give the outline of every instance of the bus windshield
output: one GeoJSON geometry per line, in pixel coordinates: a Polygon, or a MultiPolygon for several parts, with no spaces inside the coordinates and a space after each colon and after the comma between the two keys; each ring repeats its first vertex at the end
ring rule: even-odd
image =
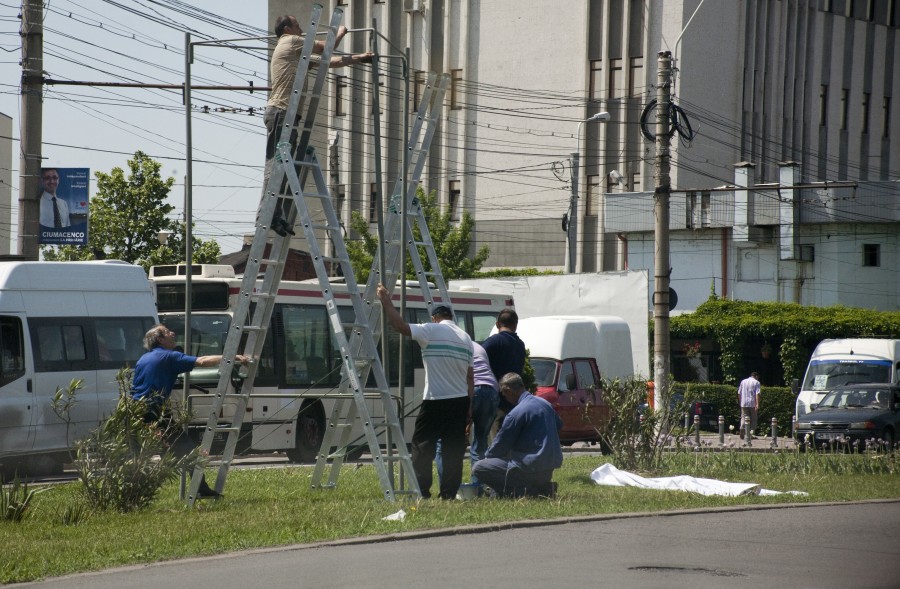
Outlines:
{"type": "Polygon", "coordinates": [[[191,346],[184,346],[184,315],[169,315],[161,316],[162,323],[177,334],[176,345],[184,348],[185,353],[195,356],[217,355],[222,354],[230,322],[230,315],[224,314],[191,314],[191,346]]]}
{"type": "Polygon", "coordinates": [[[865,383],[884,383],[891,382],[891,362],[887,360],[815,360],[810,363],[803,385],[803,390],[820,391],[827,391],[841,385],[865,383]]]}

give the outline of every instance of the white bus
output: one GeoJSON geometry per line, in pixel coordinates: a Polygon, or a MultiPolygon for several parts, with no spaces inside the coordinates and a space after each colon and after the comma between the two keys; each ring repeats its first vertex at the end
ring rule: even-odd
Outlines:
{"type": "Polygon", "coordinates": [[[119,397],[117,374],[123,367],[132,366],[143,352],[143,334],[158,320],[150,283],[143,268],[118,261],[97,262],[0,262],[0,459],[5,481],[13,475],[57,473],[69,457],[69,449],[73,441],[99,425],[112,411],[119,397]],[[57,416],[51,405],[56,389],[65,389],[74,378],[84,382],[71,411],[69,423],[57,416]]]}
{"type": "MultiPolygon", "coordinates": [[[[341,361],[335,345],[318,280],[282,281],[277,292],[276,303],[243,425],[238,451],[283,451],[295,462],[313,462],[323,439],[326,421],[334,403],[327,397],[338,392],[341,376],[341,361]]],[[[193,265],[192,271],[191,343],[184,345],[185,265],[153,267],[150,273],[156,296],[161,321],[178,334],[180,344],[190,355],[218,354],[222,352],[242,281],[228,265],[193,265]]],[[[488,337],[500,310],[514,303],[508,296],[470,291],[450,292],[456,322],[478,342],[488,337]]],[[[424,374],[419,346],[407,339],[405,347],[405,391],[402,412],[406,417],[406,431],[412,433],[412,421],[420,401],[424,374]]],[[[218,368],[208,369],[197,368],[190,373],[189,405],[197,417],[197,425],[204,423],[218,382],[218,368]]],[[[416,287],[407,291],[408,321],[415,323],[429,322],[423,297],[416,287]]],[[[390,350],[387,371],[392,388],[398,385],[398,335],[388,327],[390,350]]],[[[333,284],[332,288],[340,309],[351,319],[352,306],[344,284],[333,284]]],[[[222,421],[231,421],[234,409],[225,404],[222,421]]],[[[355,437],[360,447],[366,445],[360,428],[355,437]]],[[[370,410],[376,415],[382,412],[374,403],[370,410]]],[[[198,427],[192,434],[199,436],[203,431],[198,427]]]]}

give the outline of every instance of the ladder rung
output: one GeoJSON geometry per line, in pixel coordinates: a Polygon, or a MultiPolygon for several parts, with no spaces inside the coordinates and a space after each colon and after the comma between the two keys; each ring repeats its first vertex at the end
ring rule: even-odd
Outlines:
{"type": "Polygon", "coordinates": [[[217,426],[211,429],[217,433],[239,433],[241,428],[233,426],[217,426]]]}
{"type": "Polygon", "coordinates": [[[341,230],[340,226],[327,225],[311,224],[311,228],[315,230],[336,231],[341,230]]]}
{"type": "Polygon", "coordinates": [[[260,265],[283,265],[285,261],[274,259],[264,259],[260,260],[260,265]]]}
{"type": "Polygon", "coordinates": [[[248,326],[250,325],[241,327],[241,330],[246,333],[262,333],[266,332],[268,328],[264,326],[248,326]]]}

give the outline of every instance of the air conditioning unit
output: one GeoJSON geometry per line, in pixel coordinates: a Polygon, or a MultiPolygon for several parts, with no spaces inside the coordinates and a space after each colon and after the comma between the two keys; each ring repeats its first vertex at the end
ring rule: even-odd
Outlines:
{"type": "Polygon", "coordinates": [[[408,13],[413,12],[425,13],[425,0],[403,0],[403,11],[408,13]]]}

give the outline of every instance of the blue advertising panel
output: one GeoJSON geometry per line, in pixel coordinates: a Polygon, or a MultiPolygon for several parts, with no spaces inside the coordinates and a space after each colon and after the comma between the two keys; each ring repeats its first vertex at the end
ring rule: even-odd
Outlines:
{"type": "Polygon", "coordinates": [[[88,235],[89,168],[48,168],[41,169],[41,181],[39,245],[88,245],[88,235]]]}

